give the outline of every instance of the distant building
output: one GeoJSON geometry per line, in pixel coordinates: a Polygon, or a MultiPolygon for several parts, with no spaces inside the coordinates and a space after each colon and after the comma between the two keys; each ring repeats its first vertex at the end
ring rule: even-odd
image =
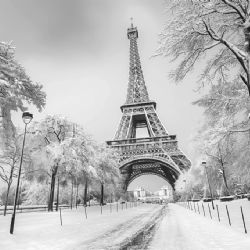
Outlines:
{"type": "Polygon", "coordinates": [[[133,192],[134,194],[134,198],[137,200],[153,202],[153,201],[157,201],[161,203],[163,201],[171,201],[173,197],[172,187],[169,185],[164,185],[160,190],[153,193],[146,191],[144,188],[140,187],[136,188],[133,192]]]}
{"type": "Polygon", "coordinates": [[[135,199],[140,200],[145,200],[147,196],[148,197],[152,195],[151,192],[146,191],[144,188],[140,187],[138,187],[138,188],[134,190],[134,195],[135,199]]]}
{"type": "Polygon", "coordinates": [[[173,196],[172,188],[170,186],[166,185],[164,186],[160,189],[161,190],[155,192],[154,195],[159,197],[160,200],[172,200],[173,196]]]}

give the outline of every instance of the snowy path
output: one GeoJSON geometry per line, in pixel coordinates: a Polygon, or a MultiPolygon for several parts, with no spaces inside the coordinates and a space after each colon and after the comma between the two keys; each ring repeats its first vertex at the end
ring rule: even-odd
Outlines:
{"type": "Polygon", "coordinates": [[[59,213],[55,212],[51,213],[41,212],[22,214],[17,215],[16,220],[15,231],[13,235],[9,235],[10,215],[4,217],[0,215],[0,250],[65,250],[88,250],[93,249],[97,250],[106,249],[119,249],[120,244],[127,240],[146,224],[153,219],[155,215],[163,208],[159,205],[143,204],[137,207],[125,209],[120,208],[118,213],[115,205],[110,213],[110,206],[104,206],[102,215],[100,212],[100,206],[88,208],[88,219],[85,218],[83,208],[71,210],[62,210],[63,226],[60,225],[59,213]]]}
{"type": "Polygon", "coordinates": [[[91,249],[99,250],[102,249],[108,249],[106,250],[123,248],[127,249],[127,245],[130,243],[131,239],[134,239],[138,233],[146,229],[147,225],[151,225],[155,223],[159,216],[160,210],[165,208],[157,205],[157,209],[151,210],[145,210],[137,216],[134,217],[112,228],[111,230],[103,232],[103,234],[99,235],[95,239],[91,239],[88,241],[81,242],[77,247],[74,247],[74,250],[91,249]]]}
{"type": "Polygon", "coordinates": [[[148,248],[151,250],[246,250],[250,249],[250,237],[242,233],[235,231],[229,227],[221,224],[208,218],[203,217],[177,205],[171,204],[168,207],[166,215],[160,224],[158,229],[148,248]]]}

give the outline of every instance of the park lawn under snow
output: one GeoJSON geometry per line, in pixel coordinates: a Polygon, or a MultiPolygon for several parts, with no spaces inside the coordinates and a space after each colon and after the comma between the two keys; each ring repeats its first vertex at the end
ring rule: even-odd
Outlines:
{"type": "MultiPolygon", "coordinates": [[[[63,209],[62,214],[63,226],[60,225],[60,221],[59,212],[47,213],[49,212],[38,212],[17,214],[14,235],[9,235],[10,216],[0,216],[0,250],[13,250],[49,249],[85,250],[94,249],[98,250],[105,249],[119,249],[120,244],[129,239],[147,224],[162,209],[161,205],[142,204],[131,209],[129,205],[121,210],[121,204],[119,204],[119,211],[116,210],[116,205],[112,205],[112,213],[109,205],[103,207],[102,215],[99,206],[87,208],[88,216],[86,220],[83,207],[76,209],[63,209]]],[[[211,219],[207,210],[205,211],[208,216],[204,217],[203,213],[196,211],[196,213],[176,204],[169,204],[166,209],[166,214],[157,227],[151,241],[147,249],[156,250],[244,250],[250,249],[250,234],[245,234],[241,218],[240,207],[242,205],[248,228],[250,224],[250,213],[248,207],[250,202],[242,200],[226,203],[220,203],[221,223],[216,216],[216,211],[211,210],[213,219],[211,219]],[[226,214],[224,214],[225,204],[227,204],[231,215],[232,227],[228,226],[226,214]]],[[[131,249],[141,249],[132,247],[131,249]]]]}
{"type": "MultiPolygon", "coordinates": [[[[246,199],[237,199],[239,200],[235,200],[228,202],[221,202],[218,200],[214,201],[215,208],[213,211],[211,202],[203,202],[203,206],[205,211],[205,217],[217,221],[219,221],[220,217],[220,223],[225,224],[223,225],[229,226],[229,222],[226,209],[227,204],[230,219],[231,223],[231,228],[240,232],[244,233],[244,227],[240,208],[241,206],[243,211],[246,227],[248,232],[250,235],[250,202],[246,199]],[[218,219],[218,215],[216,205],[218,206],[219,215],[218,219]],[[210,207],[211,216],[210,218],[209,208],[210,207]]],[[[204,214],[202,206],[202,202],[192,202],[192,208],[194,213],[199,214],[204,217],[204,214]]]]}
{"type": "Polygon", "coordinates": [[[145,225],[149,221],[153,214],[157,213],[163,206],[157,205],[149,205],[144,204],[132,208],[123,206],[123,211],[119,203],[119,211],[116,210],[116,205],[112,206],[112,213],[109,205],[104,206],[101,215],[100,206],[90,207],[87,208],[88,217],[86,220],[83,207],[71,210],[67,209],[62,209],[62,227],[60,224],[59,212],[38,212],[18,214],[16,216],[15,230],[13,235],[9,235],[9,228],[11,216],[0,216],[0,250],[17,250],[44,249],[48,250],[65,249],[69,250],[74,249],[102,249],[117,245],[121,242],[130,237],[145,225]]]}
{"type": "Polygon", "coordinates": [[[246,250],[250,249],[250,239],[249,235],[240,232],[224,224],[193,212],[175,204],[170,204],[167,209],[166,215],[160,224],[149,247],[152,250],[246,250]]]}

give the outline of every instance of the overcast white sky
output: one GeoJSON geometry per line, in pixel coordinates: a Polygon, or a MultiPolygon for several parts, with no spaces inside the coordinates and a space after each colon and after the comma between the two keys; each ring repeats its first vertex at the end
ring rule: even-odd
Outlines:
{"type": "MultiPolygon", "coordinates": [[[[126,33],[127,28],[130,24],[130,17],[134,17],[134,25],[139,29],[139,38],[138,43],[144,76],[151,100],[156,100],[158,115],[170,134],[177,134],[180,148],[192,159],[189,150],[190,140],[201,119],[201,110],[190,103],[200,97],[194,90],[196,86],[194,74],[186,78],[181,84],[177,85],[169,80],[168,75],[175,65],[167,58],[151,58],[157,47],[158,35],[163,27],[165,18],[163,0],[76,0],[1,0],[0,31],[0,37],[2,41],[12,41],[16,48],[16,56],[18,60],[26,69],[33,80],[43,84],[47,95],[47,104],[44,112],[38,113],[33,107],[29,108],[34,114],[34,119],[38,120],[48,114],[61,114],[78,123],[83,125],[87,132],[93,135],[96,140],[101,142],[113,139],[115,133],[122,114],[119,108],[125,101],[128,78],[129,52],[129,45],[126,33]]],[[[149,189],[154,190],[163,185],[164,181],[151,181],[149,189]]],[[[145,185],[145,179],[139,177],[131,186],[145,185]]],[[[15,115],[14,121],[22,125],[20,116],[15,115]]]]}

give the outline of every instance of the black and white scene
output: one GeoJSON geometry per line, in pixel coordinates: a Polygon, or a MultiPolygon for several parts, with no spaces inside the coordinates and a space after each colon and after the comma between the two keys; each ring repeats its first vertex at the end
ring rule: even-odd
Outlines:
{"type": "Polygon", "coordinates": [[[0,0],[0,222],[0,250],[11,250],[250,250],[250,0],[33,0],[0,0]]]}

